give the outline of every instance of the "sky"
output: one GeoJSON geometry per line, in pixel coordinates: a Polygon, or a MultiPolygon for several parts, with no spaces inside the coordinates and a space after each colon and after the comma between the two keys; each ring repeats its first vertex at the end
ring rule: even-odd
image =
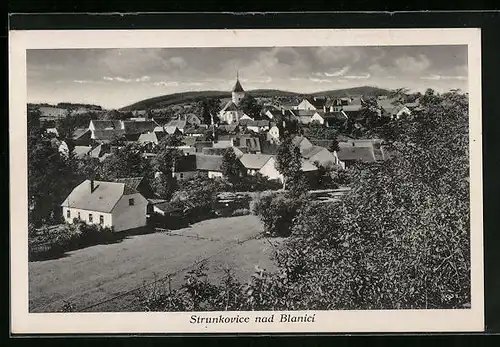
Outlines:
{"type": "Polygon", "coordinates": [[[244,89],[276,89],[304,93],[347,88],[359,86],[372,86],[391,89],[407,88],[413,91],[424,91],[429,87],[441,92],[453,89],[468,90],[467,46],[443,46],[311,47],[219,48],[73,49],[29,50],[27,54],[27,80],[28,102],[39,103],[77,102],[96,104],[108,108],[119,108],[147,98],[184,91],[207,90],[230,91],[235,82],[237,72],[244,89]]]}

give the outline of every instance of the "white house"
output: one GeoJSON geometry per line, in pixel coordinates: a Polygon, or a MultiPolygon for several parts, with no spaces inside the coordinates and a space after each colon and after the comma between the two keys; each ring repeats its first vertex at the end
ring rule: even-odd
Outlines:
{"type": "Polygon", "coordinates": [[[273,125],[269,130],[267,134],[267,140],[271,142],[271,143],[278,144],[280,143],[280,135],[279,128],[275,125],[273,125]]]}
{"type": "Polygon", "coordinates": [[[273,157],[272,155],[262,154],[254,154],[244,153],[239,159],[246,171],[247,175],[254,175],[258,172],[263,173],[259,170],[261,170],[264,165],[273,157]]]}
{"type": "MultiPolygon", "coordinates": [[[[278,172],[275,166],[276,161],[275,156],[271,156],[260,169],[259,171],[262,175],[271,179],[277,179],[283,182],[283,175],[278,172]]],[[[307,176],[313,175],[317,173],[318,168],[311,163],[311,162],[306,159],[302,159],[301,171],[307,176]]]]}
{"type": "Polygon", "coordinates": [[[108,227],[117,232],[146,226],[148,200],[132,186],[122,182],[110,182],[90,180],[86,180],[79,185],[75,187],[61,205],[63,210],[63,216],[67,223],[72,223],[75,218],[83,221],[88,224],[96,224],[104,227],[108,227]]]}

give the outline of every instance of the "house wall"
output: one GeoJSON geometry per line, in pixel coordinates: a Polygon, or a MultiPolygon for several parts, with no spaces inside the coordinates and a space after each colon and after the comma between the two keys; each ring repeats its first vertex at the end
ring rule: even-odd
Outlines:
{"type": "Polygon", "coordinates": [[[259,171],[262,175],[269,178],[270,179],[278,179],[283,182],[283,176],[276,170],[275,165],[275,160],[274,158],[270,158],[259,171]]]}
{"type": "Polygon", "coordinates": [[[122,231],[146,226],[146,218],[148,201],[140,194],[136,193],[137,194],[123,195],[115,206],[112,211],[112,216],[114,231],[122,231]],[[134,198],[134,205],[129,207],[129,199],[134,198]]]}
{"type": "Polygon", "coordinates": [[[223,176],[222,172],[216,171],[208,171],[208,178],[222,178],[223,176]]]}
{"type": "Polygon", "coordinates": [[[87,224],[93,224],[100,225],[100,218],[101,214],[104,218],[104,221],[102,225],[104,227],[112,227],[112,223],[113,221],[111,213],[105,213],[97,211],[92,211],[86,210],[67,207],[63,207],[63,216],[66,222],[72,224],[74,218],[78,218],[78,213],[80,213],[80,217],[79,219],[87,224]],[[92,214],[92,222],[89,221],[89,214],[92,214]],[[70,218],[67,217],[67,213],[68,209],[70,212],[70,218]]]}
{"type": "Polygon", "coordinates": [[[187,180],[196,176],[197,172],[198,171],[187,171],[185,172],[176,172],[172,173],[172,176],[178,180],[187,180]]]}
{"type": "Polygon", "coordinates": [[[311,121],[312,122],[314,122],[315,121],[321,124],[324,124],[324,118],[320,115],[317,113],[316,113],[312,116],[311,121]]]}
{"type": "Polygon", "coordinates": [[[247,126],[247,129],[255,132],[258,133],[260,132],[260,128],[257,126],[247,126]]]}
{"type": "Polygon", "coordinates": [[[239,105],[240,101],[244,98],[245,94],[244,92],[232,92],[232,101],[237,105],[239,105]]]}
{"type": "Polygon", "coordinates": [[[279,139],[279,130],[277,126],[274,126],[270,128],[268,133],[269,133],[270,136],[275,139],[279,139]]]}

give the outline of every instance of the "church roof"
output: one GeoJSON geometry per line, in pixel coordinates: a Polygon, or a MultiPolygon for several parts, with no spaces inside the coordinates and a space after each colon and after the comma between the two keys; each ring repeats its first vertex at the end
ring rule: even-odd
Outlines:
{"type": "Polygon", "coordinates": [[[244,91],[238,79],[237,79],[236,83],[232,90],[232,92],[244,92],[244,91]]]}
{"type": "Polygon", "coordinates": [[[235,103],[231,100],[230,99],[224,107],[223,107],[222,111],[237,111],[238,109],[238,108],[235,103]]]}

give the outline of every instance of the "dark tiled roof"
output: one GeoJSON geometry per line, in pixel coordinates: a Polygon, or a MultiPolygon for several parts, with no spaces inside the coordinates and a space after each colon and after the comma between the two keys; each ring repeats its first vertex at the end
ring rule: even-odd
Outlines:
{"type": "Polygon", "coordinates": [[[178,172],[183,172],[196,171],[197,168],[196,163],[196,156],[194,155],[186,155],[179,158],[178,159],[175,163],[175,171],[178,172]]]}
{"type": "Polygon", "coordinates": [[[85,136],[90,136],[90,130],[87,128],[77,128],[79,129],[75,129],[75,130],[73,133],[72,139],[77,140],[85,136]]]}
{"type": "Polygon", "coordinates": [[[108,130],[97,130],[93,131],[95,140],[100,141],[111,141],[117,138],[122,138],[125,134],[124,130],[119,129],[113,130],[114,129],[110,129],[108,130]]]}
{"type": "Polygon", "coordinates": [[[139,134],[153,131],[156,125],[153,121],[123,121],[123,126],[126,134],[139,134]]]}
{"type": "Polygon", "coordinates": [[[307,98],[307,99],[314,107],[318,108],[322,108],[326,105],[327,101],[327,98],[307,98]]]}
{"type": "Polygon", "coordinates": [[[237,106],[236,105],[232,100],[229,100],[223,108],[222,111],[235,111],[239,110],[237,106]]]}
{"type": "Polygon", "coordinates": [[[326,150],[326,148],[318,146],[311,146],[313,147],[309,147],[302,150],[301,154],[303,157],[308,159],[312,157],[320,152],[324,150],[326,150]]]}
{"type": "Polygon", "coordinates": [[[237,80],[232,90],[234,92],[244,92],[243,88],[240,83],[239,80],[237,80]]]}
{"type": "Polygon", "coordinates": [[[138,188],[142,181],[143,181],[144,177],[130,177],[126,178],[119,178],[114,180],[114,182],[121,183],[125,184],[124,190],[124,194],[133,194],[138,192],[138,188]]]}

